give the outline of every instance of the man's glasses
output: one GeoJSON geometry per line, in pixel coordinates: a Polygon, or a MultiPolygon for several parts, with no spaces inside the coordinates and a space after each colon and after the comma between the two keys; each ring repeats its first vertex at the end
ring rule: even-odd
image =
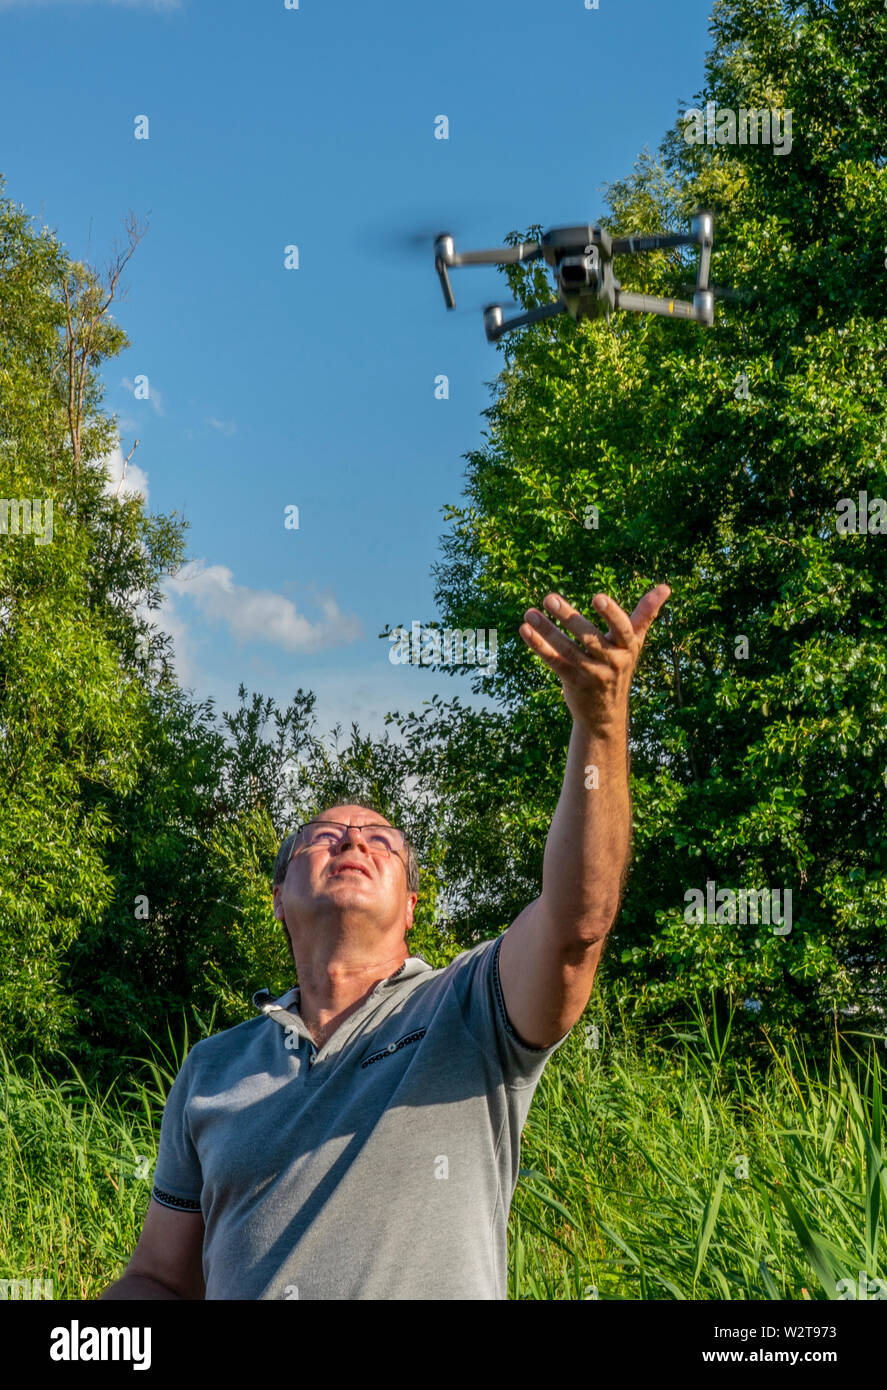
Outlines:
{"type": "Polygon", "coordinates": [[[400,857],[406,852],[407,844],[406,837],[400,829],[385,825],[370,825],[350,826],[345,824],[326,821],[314,821],[298,827],[291,857],[302,849],[318,847],[331,847],[340,843],[344,838],[346,832],[353,829],[358,831],[370,850],[400,857]]]}

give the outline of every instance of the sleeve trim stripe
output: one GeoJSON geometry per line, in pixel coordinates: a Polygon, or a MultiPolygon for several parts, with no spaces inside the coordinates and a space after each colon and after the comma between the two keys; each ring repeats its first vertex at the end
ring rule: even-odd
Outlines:
{"type": "Polygon", "coordinates": [[[152,1198],[161,1204],[175,1209],[198,1213],[202,1210],[200,1200],[181,1198],[160,1188],[155,1185],[152,1190],[152,1198]]]}

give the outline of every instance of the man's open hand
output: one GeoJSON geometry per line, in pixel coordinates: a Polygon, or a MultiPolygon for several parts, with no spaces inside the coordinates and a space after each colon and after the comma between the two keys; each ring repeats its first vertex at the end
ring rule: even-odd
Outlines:
{"type": "Polygon", "coordinates": [[[610,624],[605,635],[557,593],[549,593],[544,600],[545,609],[571,633],[572,637],[564,635],[547,614],[535,608],[528,609],[519,631],[525,642],[560,678],[566,703],[576,722],[599,734],[624,733],[628,723],[628,698],[633,674],[650,625],[672,592],[667,584],[660,584],[645,594],[630,617],[608,596],[601,593],[594,596],[593,602],[597,612],[610,624]]]}

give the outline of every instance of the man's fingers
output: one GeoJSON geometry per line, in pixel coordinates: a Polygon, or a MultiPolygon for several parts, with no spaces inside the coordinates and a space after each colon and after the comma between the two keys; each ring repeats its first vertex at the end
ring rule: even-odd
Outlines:
{"type": "Polygon", "coordinates": [[[629,646],[634,637],[634,632],[628,615],[609,597],[601,593],[594,596],[594,603],[599,613],[610,624],[606,636],[559,593],[550,593],[544,600],[545,607],[579,639],[589,655],[602,660],[608,660],[608,642],[618,646],[629,646]]]}
{"type": "Polygon", "coordinates": [[[571,632],[575,635],[586,655],[592,659],[609,662],[609,644],[604,634],[560,594],[552,593],[547,595],[543,602],[551,614],[571,632]]]}
{"type": "Polygon", "coordinates": [[[602,593],[596,594],[593,600],[596,610],[608,624],[608,632],[604,634],[560,594],[551,592],[543,600],[547,614],[535,608],[528,609],[520,632],[525,641],[550,665],[555,661],[565,662],[574,667],[583,658],[614,666],[615,649],[631,650],[638,642],[638,651],[652,622],[672,592],[667,584],[660,584],[645,594],[630,617],[612,598],[602,593]],[[574,642],[559,630],[553,618],[577,638],[574,642]]]}
{"type": "Polygon", "coordinates": [[[520,634],[530,648],[555,669],[571,667],[575,668],[580,660],[590,658],[593,654],[582,649],[557,629],[546,616],[533,609],[527,610],[528,620],[519,628],[520,634]],[[540,627],[533,626],[528,619],[533,616],[539,617],[540,627]]]}
{"type": "Polygon", "coordinates": [[[596,594],[593,600],[596,609],[609,624],[607,636],[619,645],[627,647],[632,643],[636,635],[632,621],[620,606],[606,594],[596,594]]]}
{"type": "Polygon", "coordinates": [[[671,588],[666,584],[660,584],[645,594],[633,612],[630,621],[637,636],[643,641],[650,626],[664,604],[671,595],[671,588]]]}

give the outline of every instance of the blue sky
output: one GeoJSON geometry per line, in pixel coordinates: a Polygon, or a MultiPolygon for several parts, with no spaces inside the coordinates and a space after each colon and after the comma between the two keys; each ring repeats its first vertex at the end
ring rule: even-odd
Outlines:
{"type": "Polygon", "coordinates": [[[579,0],[423,3],[302,0],[296,11],[270,0],[0,0],[0,166],[7,195],[52,228],[74,257],[105,266],[130,210],[150,227],[123,275],[126,297],[114,310],[133,346],[105,367],[106,408],[120,417],[121,445],[111,471],[140,439],[129,472],[155,511],[182,511],[190,522],[188,571],[170,584],[160,621],[173,635],[181,683],[233,710],[239,683],[286,704],[299,686],[316,692],[319,730],[357,720],[363,733],[381,733],[386,711],[417,709],[436,692],[476,704],[469,678],[390,664],[386,624],[436,621],[432,565],[440,556],[444,504],[461,501],[466,451],[480,446],[501,354],[484,337],[480,306],[506,289],[495,268],[454,272],[458,312],[446,312],[431,256],[386,245],[386,236],[423,228],[455,231],[457,248],[500,245],[510,230],[596,220],[604,210],[601,185],[627,175],[645,145],[650,151],[702,86],[710,0],[603,0],[591,11],[579,0]],[[449,120],[449,140],[434,139],[435,116],[449,120]],[[434,398],[437,375],[449,378],[449,400],[434,398]],[[285,247],[298,246],[298,270],[285,268],[285,247]],[[151,397],[136,400],[134,383],[147,375],[151,397]],[[286,506],[298,507],[298,530],[284,527],[286,506]],[[148,116],[148,140],[134,138],[139,116],[148,116]]]}

